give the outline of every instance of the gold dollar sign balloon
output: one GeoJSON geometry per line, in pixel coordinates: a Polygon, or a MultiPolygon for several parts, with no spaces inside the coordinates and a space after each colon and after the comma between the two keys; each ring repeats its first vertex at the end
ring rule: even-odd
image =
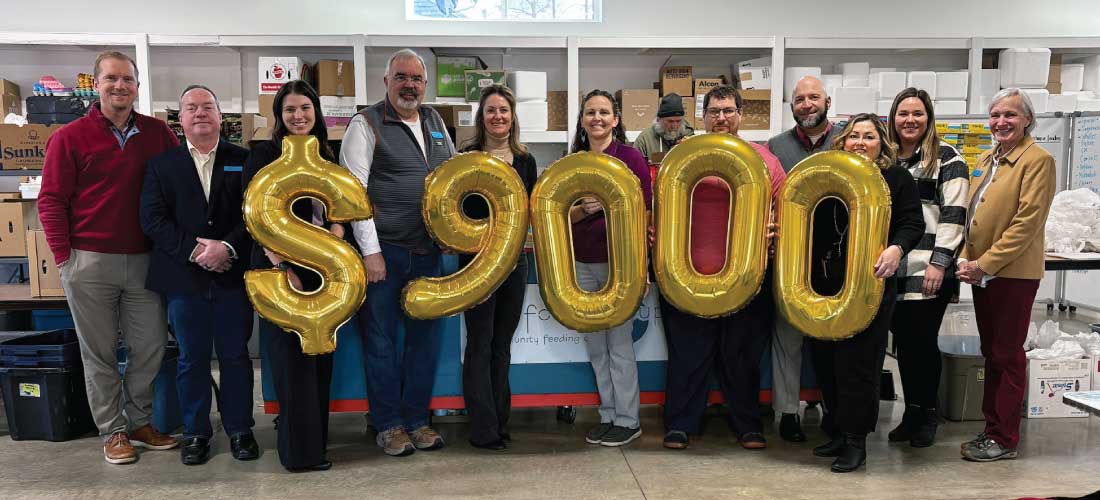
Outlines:
{"type": "Polygon", "coordinates": [[[342,222],[371,218],[372,212],[365,188],[349,171],[320,157],[318,138],[311,136],[287,136],[282,143],[282,155],[257,173],[246,190],[244,201],[244,221],[256,243],[290,261],[317,272],[322,278],[322,286],[317,290],[306,294],[291,287],[284,271],[276,269],[248,271],[245,276],[246,291],[257,313],[278,326],[299,336],[304,354],[323,354],[335,351],[336,330],[353,315],[364,301],[367,281],[363,262],[353,248],[327,231],[300,219],[292,213],[292,203],[303,197],[315,198],[326,205],[329,221],[342,222]]]}
{"type": "Polygon", "coordinates": [[[639,179],[623,162],[609,155],[591,152],[580,152],[565,157],[552,164],[537,181],[531,196],[532,225],[534,234],[536,263],[540,278],[539,288],[548,310],[563,325],[582,333],[599,331],[619,325],[633,318],[642,301],[646,285],[646,207],[639,179]],[[587,292],[578,287],[573,253],[571,228],[568,212],[577,199],[588,196],[597,197],[602,204],[606,220],[609,262],[609,278],[604,287],[597,292],[587,292]]]}
{"type": "Polygon", "coordinates": [[[459,155],[443,163],[427,177],[422,206],[422,215],[427,229],[439,244],[453,251],[478,254],[471,262],[457,273],[440,278],[420,278],[409,283],[404,289],[403,307],[410,317],[418,319],[432,319],[459,313],[483,301],[504,282],[516,266],[526,238],[528,223],[528,201],[525,187],[514,168],[485,152],[471,152],[459,155]],[[471,220],[462,211],[463,199],[474,193],[483,196],[491,209],[489,219],[471,220]]]}
{"type": "Polygon", "coordinates": [[[891,212],[891,198],[887,184],[874,164],[861,156],[844,151],[828,151],[809,156],[792,169],[778,195],[778,212],[779,230],[776,254],[775,278],[773,284],[777,310],[788,322],[809,336],[829,340],[842,340],[858,333],[868,326],[878,311],[884,290],[884,282],[874,276],[874,264],[886,246],[891,212]],[[848,209],[850,214],[847,240],[846,273],[842,289],[837,296],[821,296],[811,288],[810,276],[813,212],[821,201],[831,197],[840,199],[848,209]]]}
{"type": "Polygon", "coordinates": [[[654,270],[662,295],[674,306],[682,311],[705,318],[711,318],[739,310],[759,291],[765,275],[767,246],[766,226],[771,204],[771,181],[767,168],[762,158],[749,143],[730,134],[712,134],[691,137],[674,147],[664,159],[657,175],[654,194],[656,241],[654,248],[654,270]],[[698,182],[709,175],[723,179],[733,193],[728,227],[712,228],[728,235],[726,243],[726,264],[718,273],[707,275],[700,274],[692,264],[690,251],[691,205],[693,190],[698,182]]]}

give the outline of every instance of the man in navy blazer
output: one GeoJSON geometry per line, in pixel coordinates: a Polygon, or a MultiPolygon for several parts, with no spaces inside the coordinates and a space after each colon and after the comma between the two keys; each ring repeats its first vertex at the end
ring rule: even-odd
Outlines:
{"type": "Polygon", "coordinates": [[[249,151],[221,139],[221,114],[215,94],[205,86],[192,85],[180,96],[180,119],[187,141],[148,161],[139,215],[144,232],[154,243],[146,287],[165,296],[170,325],[180,347],[177,378],[178,394],[184,418],[184,438],[180,461],[188,465],[199,465],[207,461],[213,432],[209,417],[211,409],[210,364],[212,347],[219,360],[221,396],[219,406],[233,456],[241,461],[258,458],[259,450],[252,433],[253,371],[247,345],[252,332],[253,312],[244,288],[243,274],[247,266],[247,257],[251,242],[242,218],[242,169],[249,151]]]}

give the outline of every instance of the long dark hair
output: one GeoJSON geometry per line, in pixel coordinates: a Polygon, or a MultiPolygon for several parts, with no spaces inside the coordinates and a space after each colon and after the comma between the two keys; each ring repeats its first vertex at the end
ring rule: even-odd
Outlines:
{"type": "Polygon", "coordinates": [[[315,122],[309,134],[317,138],[320,143],[320,154],[325,160],[336,163],[337,159],[328,143],[327,129],[318,95],[312,86],[304,80],[295,80],[285,83],[276,94],[273,100],[273,114],[275,122],[271,140],[277,150],[281,150],[283,138],[290,134],[288,128],[282,118],[282,111],[284,102],[287,95],[294,94],[305,96],[311,101],[314,110],[315,122]]]}
{"type": "Polygon", "coordinates": [[[494,95],[498,95],[505,99],[511,111],[512,120],[509,132],[508,144],[513,155],[518,156],[527,154],[527,147],[520,142],[518,119],[516,115],[516,100],[512,91],[506,85],[494,84],[482,89],[475,121],[476,132],[475,137],[469,140],[463,145],[465,151],[480,150],[487,143],[488,133],[484,124],[484,111],[487,99],[494,95]]]}
{"type": "Polygon", "coordinates": [[[893,101],[888,119],[888,129],[890,140],[901,149],[900,136],[897,131],[896,117],[897,109],[902,101],[908,98],[916,98],[922,102],[927,118],[927,125],[924,134],[918,142],[920,148],[922,152],[922,176],[933,177],[938,169],[939,155],[939,140],[935,125],[935,114],[933,100],[925,90],[910,87],[899,92],[893,101]]]}
{"type": "Polygon", "coordinates": [[[619,120],[612,132],[612,138],[624,144],[627,142],[625,129],[622,118],[622,113],[619,105],[613,95],[606,91],[598,89],[595,89],[585,95],[576,122],[575,132],[570,151],[572,153],[583,151],[588,151],[590,147],[589,139],[586,132],[582,127],[582,123],[585,112],[585,106],[588,101],[595,97],[605,97],[611,104],[615,118],[619,120]]]}

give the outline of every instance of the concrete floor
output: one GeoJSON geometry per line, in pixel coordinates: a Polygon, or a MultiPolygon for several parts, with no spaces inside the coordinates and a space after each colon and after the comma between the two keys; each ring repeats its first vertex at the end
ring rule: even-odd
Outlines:
{"type": "MultiPolygon", "coordinates": [[[[881,499],[1008,499],[1026,496],[1081,496],[1100,489],[1100,418],[1024,420],[1020,459],[984,464],[968,463],[959,458],[958,445],[982,429],[982,422],[945,423],[933,448],[921,449],[886,442],[886,432],[900,420],[903,400],[882,402],[879,432],[869,437],[869,461],[865,470],[843,475],[829,472],[829,460],[812,457],[811,448],[825,439],[816,426],[820,416],[816,410],[808,410],[803,422],[811,441],[797,445],[781,441],[773,424],[766,429],[770,447],[762,451],[741,450],[717,415],[710,420],[706,436],[682,452],[663,449],[660,407],[643,407],[643,438],[619,450],[584,444],[583,433],[599,420],[593,408],[583,408],[573,426],[555,421],[553,409],[524,409],[513,412],[513,447],[501,453],[470,448],[464,424],[438,424],[449,444],[446,449],[400,458],[385,457],[366,434],[362,414],[332,414],[329,453],[335,467],[325,473],[290,474],[281,469],[275,451],[275,435],[270,416],[262,414],[257,393],[257,435],[264,454],[255,462],[237,462],[229,456],[227,439],[219,435],[214,441],[213,458],[205,466],[183,467],[177,450],[143,452],[135,465],[116,466],[105,463],[97,437],[90,437],[62,443],[5,440],[6,421],[0,419],[0,498],[38,499],[209,498],[530,499],[707,499],[711,498],[806,499],[858,498],[881,499]]],[[[1036,309],[1036,320],[1045,319],[1045,311],[1036,309]]],[[[888,357],[888,367],[896,372],[895,363],[888,357]]]]}

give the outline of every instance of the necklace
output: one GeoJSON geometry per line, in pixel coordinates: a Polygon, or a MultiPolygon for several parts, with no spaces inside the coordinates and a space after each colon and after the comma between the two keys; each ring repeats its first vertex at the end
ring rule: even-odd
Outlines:
{"type": "Polygon", "coordinates": [[[831,248],[827,251],[822,262],[823,276],[827,279],[829,276],[829,264],[834,258],[839,259],[844,257],[844,249],[845,237],[850,225],[850,221],[846,221],[842,229],[837,222],[839,214],[837,210],[839,203],[833,204],[833,217],[832,221],[835,231],[838,236],[837,240],[831,244],[831,248]]]}

